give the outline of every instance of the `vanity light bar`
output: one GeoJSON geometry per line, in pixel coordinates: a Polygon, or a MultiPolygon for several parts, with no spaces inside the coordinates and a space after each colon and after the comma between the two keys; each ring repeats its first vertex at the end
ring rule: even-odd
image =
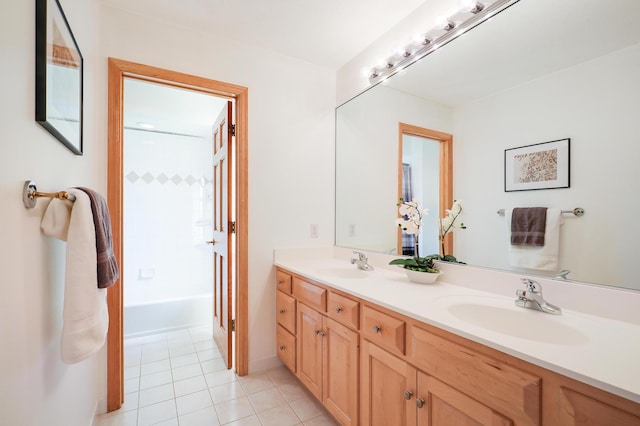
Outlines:
{"type": "Polygon", "coordinates": [[[372,85],[383,81],[439,48],[475,26],[487,20],[501,11],[518,2],[520,0],[484,0],[473,3],[470,7],[466,7],[449,17],[443,20],[435,27],[420,36],[419,40],[412,42],[377,65],[372,67],[368,74],[369,83],[372,85]]]}

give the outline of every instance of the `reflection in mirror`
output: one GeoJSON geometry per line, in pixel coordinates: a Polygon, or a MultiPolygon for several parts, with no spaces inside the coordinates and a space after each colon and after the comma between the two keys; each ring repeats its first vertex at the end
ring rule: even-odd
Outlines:
{"type": "MultiPolygon", "coordinates": [[[[637,77],[640,73],[640,2],[633,0],[614,0],[605,3],[577,0],[522,0],[407,69],[405,74],[395,76],[336,109],[336,245],[385,252],[397,249],[397,232],[392,225],[396,216],[398,164],[401,160],[396,146],[398,122],[451,133],[454,138],[454,198],[465,201],[465,222],[474,226],[456,235],[454,255],[471,265],[515,271],[532,276],[540,272],[512,267],[508,263],[507,231],[504,218],[495,213],[501,208],[549,206],[566,210],[584,206],[585,216],[564,215],[560,233],[559,269],[571,269],[568,279],[640,289],[634,268],[640,225],[633,214],[640,209],[640,184],[635,163],[640,156],[640,83],[637,77]],[[563,138],[571,138],[571,188],[532,191],[504,192],[504,150],[563,138]],[[600,32],[603,22],[616,23],[600,32]]],[[[426,220],[437,219],[433,213],[426,220]]]]}

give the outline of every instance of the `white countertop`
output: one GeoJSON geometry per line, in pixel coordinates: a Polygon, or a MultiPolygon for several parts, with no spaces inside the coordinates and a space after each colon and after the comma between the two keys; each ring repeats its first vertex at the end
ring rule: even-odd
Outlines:
{"type": "Polygon", "coordinates": [[[523,275],[489,271],[468,266],[442,265],[443,274],[434,285],[410,283],[401,269],[387,265],[389,257],[371,254],[369,263],[375,267],[375,271],[361,271],[349,263],[350,250],[333,247],[325,249],[284,249],[275,251],[274,264],[297,274],[474,341],[628,399],[640,403],[640,293],[574,283],[540,280],[545,300],[563,308],[562,315],[553,315],[514,306],[515,290],[522,287],[518,279],[523,275]],[[598,309],[604,303],[607,309],[598,309]]]}

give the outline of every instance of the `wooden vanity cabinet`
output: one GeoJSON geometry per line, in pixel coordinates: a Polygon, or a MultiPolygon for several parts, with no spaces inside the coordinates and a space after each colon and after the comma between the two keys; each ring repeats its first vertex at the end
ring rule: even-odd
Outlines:
{"type": "MultiPolygon", "coordinates": [[[[295,369],[293,369],[280,357],[306,387],[342,425],[357,426],[359,406],[358,392],[359,384],[359,345],[360,337],[357,329],[359,321],[359,303],[348,297],[329,290],[321,286],[293,275],[291,297],[295,302],[295,369]]],[[[286,320],[282,318],[280,305],[290,306],[285,294],[277,297],[279,332],[286,320]]]]}
{"type": "Polygon", "coordinates": [[[278,355],[338,421],[342,425],[386,426],[391,425],[446,425],[640,426],[640,404],[631,401],[535,365],[367,301],[279,270],[277,303],[278,309],[278,355]],[[281,287],[280,281],[291,283],[288,295],[286,285],[281,287]],[[295,321],[286,314],[295,311],[295,321]]]}

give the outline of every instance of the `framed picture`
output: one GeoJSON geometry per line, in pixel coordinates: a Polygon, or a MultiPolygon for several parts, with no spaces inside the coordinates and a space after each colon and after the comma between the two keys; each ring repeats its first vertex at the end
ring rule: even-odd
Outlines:
{"type": "Polygon", "coordinates": [[[36,103],[35,120],[75,154],[83,155],[83,58],[58,0],[36,0],[36,103]]]}
{"type": "Polygon", "coordinates": [[[566,188],[570,187],[570,138],[558,140],[504,150],[504,178],[505,192],[531,190],[566,188]]]}

